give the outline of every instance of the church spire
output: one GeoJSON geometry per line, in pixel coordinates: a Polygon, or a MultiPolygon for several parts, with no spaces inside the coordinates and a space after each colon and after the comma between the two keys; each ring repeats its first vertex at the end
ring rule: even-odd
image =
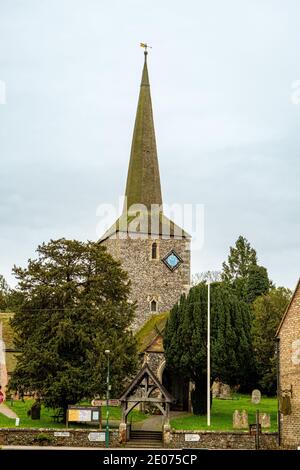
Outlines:
{"type": "Polygon", "coordinates": [[[149,211],[152,204],[162,205],[162,198],[156,144],[150,89],[150,87],[147,64],[147,45],[140,45],[145,48],[144,55],[144,63],[137,110],[131,148],[130,160],[128,172],[125,196],[127,201],[127,206],[123,208],[128,210],[132,204],[144,204],[149,211]]]}

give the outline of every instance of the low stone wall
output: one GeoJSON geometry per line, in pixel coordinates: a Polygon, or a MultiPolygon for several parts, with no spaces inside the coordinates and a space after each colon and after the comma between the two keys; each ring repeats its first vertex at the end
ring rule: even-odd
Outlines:
{"type": "MultiPolygon", "coordinates": [[[[0,445],[24,445],[26,446],[43,444],[49,446],[59,446],[82,447],[105,447],[105,441],[90,441],[89,438],[90,433],[102,433],[102,437],[104,432],[97,429],[90,429],[86,430],[78,429],[44,429],[22,428],[0,428],[0,445]]],[[[110,431],[109,442],[110,447],[120,447],[118,430],[114,430],[110,431]]]]}
{"type": "MultiPolygon", "coordinates": [[[[255,436],[248,433],[250,432],[231,432],[209,431],[173,431],[170,432],[168,447],[173,448],[196,448],[219,449],[234,449],[255,450],[255,436]]],[[[264,433],[260,435],[260,449],[278,449],[277,440],[277,433],[264,433]]]]}
{"type": "MultiPolygon", "coordinates": [[[[105,447],[105,441],[90,441],[88,436],[92,433],[97,433],[101,432],[103,437],[104,431],[99,431],[99,429],[64,429],[0,428],[0,445],[20,445],[27,446],[43,444],[49,446],[86,447],[105,447]]],[[[219,449],[236,449],[255,450],[255,437],[246,432],[188,431],[173,431],[169,432],[169,444],[165,443],[164,447],[171,448],[196,448],[219,449]]],[[[260,435],[260,449],[277,449],[277,433],[264,433],[260,435]]],[[[118,430],[110,430],[109,447],[112,448],[123,447],[119,441],[119,434],[118,430]]]]}

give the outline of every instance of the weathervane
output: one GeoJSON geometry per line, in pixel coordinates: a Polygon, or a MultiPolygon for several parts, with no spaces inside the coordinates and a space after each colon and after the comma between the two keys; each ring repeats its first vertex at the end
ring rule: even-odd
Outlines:
{"type": "Polygon", "coordinates": [[[148,53],[147,49],[149,48],[153,48],[152,47],[145,43],[140,43],[140,47],[144,48],[145,50],[144,49],[144,54],[147,55],[148,53]]]}

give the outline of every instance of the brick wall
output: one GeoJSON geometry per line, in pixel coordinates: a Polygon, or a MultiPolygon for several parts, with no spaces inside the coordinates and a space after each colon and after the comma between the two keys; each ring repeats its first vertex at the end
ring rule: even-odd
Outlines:
{"type": "Polygon", "coordinates": [[[300,285],[298,285],[295,293],[282,325],[279,333],[280,343],[280,384],[281,394],[285,390],[290,390],[292,386],[291,404],[291,415],[281,415],[281,437],[283,446],[289,448],[297,448],[300,444],[300,285]]]}

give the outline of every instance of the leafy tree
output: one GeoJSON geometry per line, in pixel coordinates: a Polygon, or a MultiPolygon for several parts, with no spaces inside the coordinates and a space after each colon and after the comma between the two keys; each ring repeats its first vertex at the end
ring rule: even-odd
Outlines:
{"type": "Polygon", "coordinates": [[[223,262],[223,270],[221,275],[222,279],[233,287],[240,298],[249,303],[252,303],[258,296],[267,292],[271,285],[266,268],[262,267],[257,264],[257,255],[255,249],[253,248],[245,237],[240,236],[236,242],[235,247],[230,247],[230,253],[227,262],[223,262]]]}
{"type": "Polygon", "coordinates": [[[135,343],[132,333],[128,328],[134,315],[134,306],[127,301],[130,288],[126,272],[122,271],[119,264],[107,253],[105,248],[96,243],[61,239],[40,245],[37,250],[38,256],[34,261],[30,259],[26,268],[14,267],[14,272],[17,278],[21,302],[12,321],[16,336],[16,346],[22,353],[18,359],[17,365],[9,384],[11,389],[34,393],[49,407],[66,409],[68,405],[74,404],[81,400],[104,394],[106,387],[106,375],[107,359],[105,355],[105,349],[111,350],[111,383],[113,396],[118,396],[123,387],[125,378],[134,372],[136,364],[136,352],[135,343]]]}
{"type": "MultiPolygon", "coordinates": [[[[164,337],[164,347],[167,367],[171,368],[179,374],[193,381],[195,385],[195,391],[192,397],[194,414],[206,414],[207,344],[207,286],[203,283],[192,288],[187,297],[182,296],[178,305],[176,304],[171,311],[166,325],[164,337]]],[[[212,381],[217,377],[221,380],[232,385],[239,384],[244,386],[253,367],[250,331],[250,311],[248,305],[240,300],[226,283],[213,283],[211,287],[211,361],[212,381]]]]}
{"type": "Polygon", "coordinates": [[[0,310],[5,310],[7,307],[7,300],[10,290],[8,284],[3,276],[3,275],[0,274],[0,310]]]}
{"type": "Polygon", "coordinates": [[[192,277],[192,285],[194,286],[200,283],[209,281],[212,282],[217,282],[221,281],[221,272],[216,270],[212,271],[208,271],[197,273],[195,273],[192,277]]]}
{"type": "Polygon", "coordinates": [[[259,384],[265,393],[272,394],[276,393],[276,369],[275,346],[275,335],[283,314],[291,298],[291,290],[282,287],[272,288],[270,292],[257,298],[253,304],[253,312],[252,331],[254,354],[258,375],[259,384]]]}

